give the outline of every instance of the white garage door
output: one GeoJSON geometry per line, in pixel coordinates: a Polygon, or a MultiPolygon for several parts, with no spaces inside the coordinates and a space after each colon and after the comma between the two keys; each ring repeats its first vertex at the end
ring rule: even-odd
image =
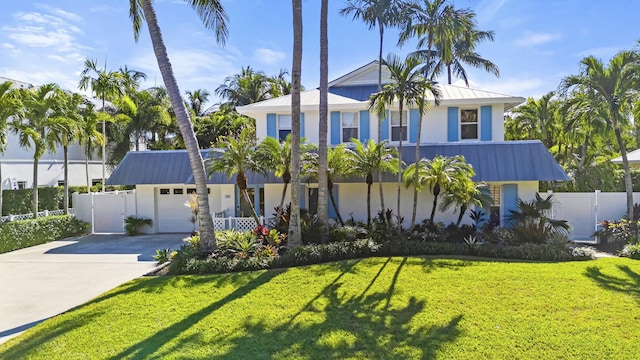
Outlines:
{"type": "Polygon", "coordinates": [[[156,200],[158,225],[158,232],[163,233],[190,233],[193,229],[193,225],[189,220],[191,216],[191,211],[185,204],[191,197],[191,193],[196,189],[186,188],[166,188],[156,188],[156,200]]]}

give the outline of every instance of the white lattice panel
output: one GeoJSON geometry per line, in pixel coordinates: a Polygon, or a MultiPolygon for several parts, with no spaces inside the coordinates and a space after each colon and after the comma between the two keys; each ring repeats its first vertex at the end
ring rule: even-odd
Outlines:
{"type": "Polygon", "coordinates": [[[254,219],[250,217],[240,217],[236,218],[232,218],[232,222],[233,228],[238,231],[251,231],[257,227],[257,225],[254,219]]]}
{"type": "Polygon", "coordinates": [[[213,218],[214,229],[217,230],[226,230],[227,228],[227,219],[223,218],[213,218]]]}

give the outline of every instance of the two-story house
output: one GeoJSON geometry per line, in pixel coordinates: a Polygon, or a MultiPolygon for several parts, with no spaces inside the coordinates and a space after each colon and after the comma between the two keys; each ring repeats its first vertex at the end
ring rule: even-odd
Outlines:
{"type": "MultiPolygon", "coordinates": [[[[3,190],[14,189],[31,188],[33,184],[33,147],[29,148],[20,146],[18,135],[9,130],[7,138],[7,147],[5,152],[0,154],[0,163],[1,171],[0,186],[3,190]]],[[[47,152],[39,159],[38,170],[38,186],[64,186],[64,163],[62,147],[57,145],[55,152],[51,151],[47,152]]],[[[68,153],[69,173],[69,185],[76,186],[86,185],[86,158],[84,148],[77,144],[70,144],[68,153]]],[[[101,183],[102,179],[102,164],[101,157],[96,153],[88,162],[89,177],[93,184],[101,183]]],[[[0,83],[9,81],[19,88],[33,88],[35,85],[6,78],[0,77],[0,83]]],[[[106,176],[110,175],[110,169],[107,170],[106,176]]]]}
{"type": "MultiPolygon", "coordinates": [[[[329,111],[328,140],[330,146],[349,142],[353,137],[362,140],[377,139],[379,129],[382,139],[396,145],[403,134],[403,148],[402,159],[408,164],[415,161],[415,146],[419,146],[421,157],[432,158],[438,155],[463,155],[476,171],[475,181],[487,183],[494,202],[492,211],[502,222],[510,209],[515,209],[518,199],[532,199],[538,190],[538,181],[568,180],[567,176],[540,141],[504,141],[504,113],[523,102],[524,98],[444,84],[438,84],[442,96],[439,106],[432,104],[430,109],[423,117],[421,138],[418,142],[419,111],[411,107],[403,113],[403,132],[400,128],[398,108],[391,106],[382,120],[369,110],[369,96],[377,91],[377,62],[372,62],[329,83],[329,111]]],[[[128,153],[107,184],[136,185],[138,214],[155,220],[154,232],[189,231],[189,210],[183,204],[195,190],[185,150],[128,153]]],[[[268,136],[283,140],[291,131],[291,103],[288,95],[236,108],[239,113],[256,118],[256,133],[258,142],[268,136]]],[[[366,219],[366,185],[363,179],[343,179],[334,185],[334,197],[343,216],[361,220],[366,219]]],[[[241,216],[238,193],[234,179],[227,179],[221,174],[213,174],[209,181],[211,211],[229,216],[241,216]]],[[[270,217],[279,203],[283,184],[273,176],[249,175],[249,182],[256,209],[259,214],[270,217]]],[[[311,143],[318,144],[319,90],[313,89],[301,92],[301,134],[311,143]]],[[[302,189],[301,206],[313,212],[317,205],[318,187],[313,181],[299,184],[302,189]]],[[[386,205],[395,209],[397,186],[395,176],[385,176],[383,185],[386,205]]],[[[419,220],[426,218],[430,212],[433,198],[428,189],[421,192],[418,207],[419,220]]],[[[413,189],[403,189],[401,194],[402,206],[401,215],[409,219],[413,203],[413,189]]],[[[453,213],[438,213],[435,220],[447,223],[456,220],[453,213]]],[[[372,196],[372,209],[380,209],[379,196],[372,196]]],[[[390,81],[388,73],[384,72],[383,83],[390,81]]],[[[202,157],[210,156],[205,150],[202,157]]]]}

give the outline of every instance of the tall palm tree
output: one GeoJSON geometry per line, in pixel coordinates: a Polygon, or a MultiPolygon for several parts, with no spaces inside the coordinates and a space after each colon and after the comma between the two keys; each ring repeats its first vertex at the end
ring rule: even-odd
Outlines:
{"type": "Polygon", "coordinates": [[[371,226],[371,187],[373,183],[373,176],[374,172],[395,174],[398,170],[398,164],[399,160],[397,151],[392,147],[388,146],[386,141],[377,143],[371,138],[365,145],[357,139],[352,139],[355,144],[353,149],[347,151],[348,162],[352,168],[353,175],[363,176],[367,185],[367,225],[371,226]]]}
{"type": "Polygon", "coordinates": [[[559,129],[557,129],[558,122],[557,115],[558,106],[554,98],[555,92],[552,91],[542,96],[540,99],[528,98],[526,103],[516,108],[513,117],[514,121],[518,122],[522,128],[529,130],[529,138],[541,139],[544,145],[549,149],[553,148],[554,143],[553,139],[554,135],[559,129]]]}
{"type": "MultiPolygon", "coordinates": [[[[6,149],[7,139],[7,131],[15,119],[20,119],[23,108],[21,104],[19,93],[17,90],[13,89],[13,82],[7,81],[0,84],[0,154],[3,154],[6,149]]],[[[2,216],[3,193],[2,184],[2,171],[1,156],[0,159],[0,216],[2,216]]]]}
{"type": "Polygon", "coordinates": [[[86,102],[80,111],[81,118],[78,127],[78,143],[84,146],[85,164],[85,172],[87,187],[87,193],[91,193],[91,184],[89,172],[89,161],[92,157],[95,151],[95,145],[101,146],[103,144],[104,140],[103,134],[98,130],[98,124],[102,122],[102,118],[109,117],[105,112],[96,113],[94,104],[90,102],[86,102]]]}
{"type": "Polygon", "coordinates": [[[124,91],[124,93],[129,94],[134,93],[139,91],[140,87],[140,82],[147,79],[146,73],[133,69],[129,69],[126,64],[118,70],[120,77],[121,85],[124,91]]]}
{"type": "Polygon", "coordinates": [[[242,67],[240,73],[226,78],[223,84],[218,87],[214,92],[218,96],[228,101],[227,103],[232,107],[241,106],[250,104],[268,99],[272,97],[272,91],[273,80],[266,75],[261,71],[255,71],[250,66],[242,67]]]}
{"type": "Polygon", "coordinates": [[[319,220],[326,226],[328,224],[328,211],[327,192],[323,190],[327,188],[327,177],[328,119],[328,34],[327,30],[328,4],[328,0],[321,0],[321,7],[320,32],[320,85],[319,89],[320,93],[319,104],[319,131],[318,160],[318,188],[319,186],[317,212],[319,220]]]}
{"type": "MultiPolygon", "coordinates": [[[[405,1],[391,0],[348,0],[344,8],[339,11],[341,15],[349,15],[353,14],[353,19],[360,19],[371,29],[378,27],[379,33],[378,72],[378,92],[382,91],[383,42],[384,38],[385,28],[399,26],[404,20],[402,15],[406,5],[405,1]]],[[[381,210],[385,211],[384,197],[382,183],[382,176],[380,173],[378,177],[379,185],[379,191],[381,203],[381,210]]],[[[377,141],[381,143],[381,127],[378,125],[377,141]]]]}
{"type": "Polygon", "coordinates": [[[447,186],[443,200],[440,205],[440,209],[443,213],[452,207],[458,210],[458,215],[456,225],[459,227],[466,212],[470,206],[477,206],[481,208],[487,208],[492,205],[493,201],[491,197],[488,193],[481,191],[487,184],[473,182],[471,178],[475,173],[467,173],[464,172],[457,174],[447,186]]]}
{"type": "Polygon", "coordinates": [[[443,189],[451,189],[451,185],[459,176],[471,178],[475,174],[471,166],[467,164],[463,156],[458,155],[453,157],[441,156],[437,156],[432,159],[421,159],[422,165],[416,168],[421,172],[419,178],[421,183],[429,187],[433,195],[433,205],[430,216],[430,222],[433,223],[438,202],[439,197],[443,189]]]}
{"type": "MultiPolygon", "coordinates": [[[[281,69],[278,74],[268,79],[271,83],[270,88],[270,95],[274,98],[290,94],[292,86],[291,82],[287,80],[286,76],[290,73],[285,69],[281,69]]],[[[301,89],[303,88],[301,85],[301,89]]]]}
{"type": "Polygon", "coordinates": [[[188,102],[190,107],[194,112],[196,116],[202,116],[204,111],[203,105],[209,100],[210,94],[206,89],[198,89],[193,91],[187,91],[186,93],[188,102]]]}
{"type": "MultiPolygon", "coordinates": [[[[438,94],[431,82],[425,81],[418,68],[421,63],[417,57],[409,56],[403,60],[394,54],[390,54],[384,62],[391,75],[391,82],[385,85],[382,91],[372,95],[370,98],[370,108],[373,109],[380,119],[386,115],[387,108],[398,104],[400,133],[399,134],[398,150],[401,158],[404,134],[403,118],[405,106],[409,107],[416,104],[420,106],[420,112],[423,113],[426,105],[425,94],[429,91],[436,95],[438,94]]],[[[400,196],[402,183],[402,161],[398,162],[397,195],[397,215],[401,216],[400,212],[401,198],[400,196]]]]}
{"type": "Polygon", "coordinates": [[[24,89],[21,93],[23,103],[25,107],[24,118],[13,121],[13,130],[18,136],[20,146],[29,149],[34,148],[33,163],[33,215],[36,219],[38,211],[38,169],[39,159],[48,151],[55,151],[55,146],[57,133],[67,131],[68,122],[64,119],[55,116],[61,106],[62,91],[57,84],[49,83],[33,89],[24,89]]]}
{"type": "Polygon", "coordinates": [[[68,169],[69,165],[68,156],[68,151],[69,145],[79,140],[81,119],[81,106],[85,105],[85,99],[82,95],[75,93],[69,93],[61,92],[60,97],[60,107],[54,115],[63,122],[66,122],[65,126],[60,127],[59,131],[51,133],[55,139],[56,143],[62,145],[63,149],[64,175],[64,193],[63,198],[65,214],[68,214],[69,196],[69,178],[68,169]]]}
{"type": "Polygon", "coordinates": [[[302,48],[303,28],[302,15],[302,4],[301,0],[292,0],[293,24],[293,45],[292,78],[291,107],[292,125],[291,135],[292,139],[291,146],[291,172],[293,185],[291,191],[291,204],[289,228],[288,240],[287,247],[292,248],[302,246],[300,216],[300,174],[300,103],[301,81],[302,48]]]}
{"type": "Polygon", "coordinates": [[[587,57],[581,60],[581,73],[564,78],[560,87],[563,92],[578,86],[583,86],[592,90],[599,101],[606,105],[608,116],[607,120],[608,126],[614,130],[622,158],[625,177],[625,182],[627,206],[627,216],[633,219],[633,190],[630,170],[625,143],[622,134],[623,125],[629,120],[626,111],[627,106],[637,94],[639,55],[632,51],[621,51],[613,57],[607,66],[600,60],[592,56],[587,57]]]}
{"type": "Polygon", "coordinates": [[[217,153],[210,162],[209,171],[210,174],[215,172],[224,173],[230,178],[235,174],[236,176],[236,183],[239,189],[241,197],[241,202],[244,202],[245,208],[251,208],[250,214],[259,226],[261,224],[250,197],[247,189],[248,185],[246,173],[249,171],[255,173],[260,173],[264,174],[265,170],[262,164],[255,148],[255,135],[248,129],[243,131],[238,138],[227,136],[220,140],[221,148],[213,151],[217,153]]]}
{"type": "MultiPolygon", "coordinates": [[[[200,237],[204,251],[211,251],[215,249],[216,245],[214,228],[209,206],[208,198],[206,173],[204,164],[190,118],[180,92],[167,52],[157,20],[156,14],[151,0],[130,0],[130,15],[132,20],[135,40],[138,39],[143,19],[147,23],[155,54],[178,124],[190,161],[196,186],[198,207],[198,217],[200,229],[200,237]]],[[[228,33],[226,25],[228,18],[219,0],[188,0],[187,3],[194,8],[207,28],[215,30],[217,40],[220,45],[224,43],[228,33]]]]}
{"type": "MultiPolygon", "coordinates": [[[[122,95],[125,90],[123,83],[123,74],[117,71],[107,71],[106,66],[103,68],[98,68],[97,60],[93,59],[86,59],[85,62],[78,88],[82,90],[87,90],[91,89],[91,92],[102,101],[102,112],[106,111],[106,101],[110,101],[122,95]]],[[[106,130],[106,118],[102,117],[102,128],[103,140],[102,147],[102,191],[105,192],[106,166],[106,145],[107,141],[106,130]]]]}

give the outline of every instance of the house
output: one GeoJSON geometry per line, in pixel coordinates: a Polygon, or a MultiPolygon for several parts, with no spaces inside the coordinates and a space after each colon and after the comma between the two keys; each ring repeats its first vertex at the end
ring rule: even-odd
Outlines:
{"type": "MultiPolygon", "coordinates": [[[[33,184],[33,149],[21,147],[17,135],[9,131],[7,139],[7,147],[5,152],[0,154],[0,186],[3,190],[31,188],[33,184]]],[[[64,162],[62,146],[57,146],[55,152],[48,152],[39,159],[38,170],[38,186],[64,186],[64,162]]],[[[69,185],[74,186],[86,185],[86,158],[84,148],[76,144],[71,144],[68,152],[69,166],[69,185]]],[[[102,179],[102,163],[100,155],[95,155],[89,162],[89,177],[93,184],[101,183],[102,179]]],[[[0,83],[7,81],[13,82],[15,87],[26,88],[33,88],[35,85],[6,78],[0,77],[0,83]]],[[[108,168],[106,174],[107,178],[110,173],[108,168]]]]}
{"type": "MultiPolygon", "coordinates": [[[[377,62],[372,62],[329,83],[329,113],[328,136],[329,145],[348,143],[352,137],[362,140],[376,139],[379,127],[382,139],[398,145],[400,135],[404,133],[402,158],[407,164],[415,161],[415,146],[419,146],[421,157],[464,155],[476,172],[475,181],[486,182],[494,201],[491,211],[496,218],[503,222],[508,211],[515,208],[519,198],[530,199],[538,192],[538,181],[568,180],[567,175],[539,141],[504,141],[504,113],[525,100],[524,98],[452,85],[438,84],[443,98],[439,106],[432,105],[430,111],[423,116],[422,141],[417,140],[419,113],[413,107],[404,112],[403,132],[400,132],[399,109],[391,107],[383,120],[368,110],[368,97],[377,90],[377,62]]],[[[138,215],[154,219],[154,232],[189,231],[189,210],[184,204],[195,190],[186,151],[153,151],[127,154],[106,184],[116,185],[136,185],[136,196],[138,215]]],[[[267,136],[283,139],[291,132],[290,95],[288,95],[236,108],[239,113],[256,118],[256,134],[259,142],[267,136]]],[[[366,219],[366,186],[363,179],[343,179],[334,184],[334,197],[344,218],[366,219]]],[[[221,174],[213,174],[209,181],[211,212],[232,216],[242,216],[235,179],[227,179],[221,174]]],[[[249,175],[250,192],[258,214],[269,217],[280,200],[283,184],[273,176],[249,175]]],[[[301,92],[301,134],[311,143],[318,143],[319,90],[313,89],[301,92]]],[[[300,184],[302,190],[301,206],[313,212],[317,205],[318,187],[313,181],[300,184]]],[[[383,186],[387,207],[395,208],[397,187],[395,176],[385,176],[383,186]]],[[[422,191],[418,208],[419,220],[428,217],[433,199],[428,191],[422,191]]],[[[402,216],[409,218],[411,213],[413,189],[402,189],[402,216]]],[[[455,220],[455,213],[437,214],[436,220],[447,222],[455,220]]],[[[379,196],[372,196],[372,209],[380,209],[379,196]]],[[[383,83],[389,81],[388,73],[384,72],[383,83]]],[[[203,150],[205,161],[212,153],[203,150]]]]}

